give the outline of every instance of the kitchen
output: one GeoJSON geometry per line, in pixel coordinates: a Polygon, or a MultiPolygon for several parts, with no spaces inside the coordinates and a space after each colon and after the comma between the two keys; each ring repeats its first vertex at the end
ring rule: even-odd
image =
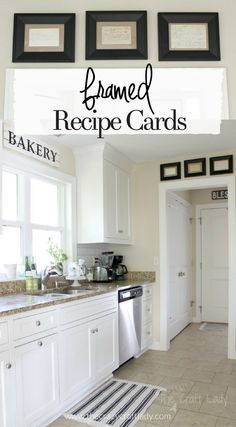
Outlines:
{"type": "MultiPolygon", "coordinates": [[[[75,426],[80,423],[99,424],[96,418],[113,423],[115,414],[127,403],[128,388],[133,387],[132,395],[144,386],[153,398],[137,413],[137,427],[160,425],[188,427],[195,425],[235,425],[236,353],[234,340],[235,336],[234,242],[235,222],[235,170],[230,167],[231,158],[235,160],[235,120],[222,120],[220,135],[141,135],[105,135],[105,141],[94,136],[14,134],[8,122],[4,120],[0,152],[1,190],[0,243],[0,427],[14,427],[75,426]],[[223,257],[217,253],[217,267],[229,271],[228,288],[217,295],[218,300],[227,301],[228,329],[225,322],[217,321],[218,329],[211,331],[211,321],[203,319],[199,275],[197,254],[190,267],[178,266],[176,284],[188,298],[188,317],[180,333],[170,340],[168,316],[173,315],[179,291],[170,292],[167,261],[171,258],[167,250],[173,247],[181,257],[185,247],[181,240],[182,221],[177,224],[173,235],[168,234],[167,210],[175,209],[178,213],[192,208],[193,213],[187,218],[193,229],[193,253],[199,241],[199,219],[196,211],[213,210],[211,191],[228,191],[228,196],[216,210],[228,219],[229,233],[222,219],[224,233],[215,233],[222,242],[221,249],[228,244],[224,236],[229,235],[229,265],[221,265],[223,257]],[[88,408],[97,406],[103,395],[94,396],[106,387],[105,396],[113,393],[115,387],[121,387],[118,397],[114,397],[88,421],[88,408]],[[161,167],[171,164],[174,169],[180,167],[182,176],[166,182],[162,181],[161,167]],[[225,174],[213,176],[211,169],[212,161],[222,161],[225,174]],[[184,174],[186,162],[194,164],[192,177],[184,174]],[[119,402],[117,411],[109,408],[122,396],[124,400],[119,402]],[[57,254],[55,258],[49,248],[51,242],[57,254]],[[174,201],[168,202],[169,192],[174,201]],[[87,401],[97,397],[94,404],[87,401]]],[[[23,73],[28,86],[28,74],[31,70],[55,72],[55,68],[66,68],[67,64],[15,64],[11,62],[13,13],[29,12],[27,1],[9,3],[3,0],[1,27],[3,43],[0,76],[0,91],[2,100],[6,89],[5,109],[2,101],[0,106],[0,118],[12,116],[12,88],[17,86],[17,73],[23,73]],[[12,75],[14,84],[6,85],[12,75]]],[[[228,9],[217,0],[215,6],[221,18],[222,67],[227,68],[227,80],[223,85],[230,110],[229,118],[235,117],[235,59],[230,49],[234,3],[228,9]]],[[[78,11],[78,26],[77,63],[68,65],[84,69],[95,62],[86,60],[80,41],[85,41],[83,18],[78,11]]],[[[164,65],[157,58],[155,37],[150,37],[150,61],[157,68],[164,65]]],[[[151,0],[149,8],[149,29],[155,34],[157,5],[151,0]]],[[[54,13],[55,6],[48,0],[48,5],[32,5],[30,12],[54,13]]],[[[69,0],[67,6],[57,6],[62,12],[74,10],[74,0],[69,0]]],[[[84,12],[94,8],[94,2],[90,1],[80,5],[84,12]]],[[[119,67],[134,67],[134,62],[120,60],[119,67]]],[[[26,99],[25,89],[19,85],[20,100],[26,99]]],[[[132,405],[124,416],[130,417],[137,409],[132,405]]],[[[135,66],[144,70],[144,62],[138,59],[135,66]]],[[[208,10],[212,6],[202,2],[201,10],[208,10]]],[[[218,71],[219,63],[210,63],[213,71],[218,71]]],[[[108,65],[101,60],[95,64],[100,68],[108,65]]],[[[167,9],[166,1],[160,0],[162,10],[167,9]]],[[[144,2],[140,0],[137,7],[146,8],[144,2]]],[[[103,0],[102,8],[111,7],[103,0]]],[[[127,9],[124,1],[118,6],[127,9]]],[[[202,61],[199,67],[207,67],[202,61]]],[[[193,1],[190,8],[195,12],[193,1]]]]}

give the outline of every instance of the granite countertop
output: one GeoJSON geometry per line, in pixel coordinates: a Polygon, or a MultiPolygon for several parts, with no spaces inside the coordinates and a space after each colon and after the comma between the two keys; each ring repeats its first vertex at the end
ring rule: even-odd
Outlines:
{"type": "Polygon", "coordinates": [[[87,284],[86,289],[81,286],[76,288],[71,287],[52,289],[45,291],[28,292],[9,295],[0,296],[0,317],[1,317],[44,307],[53,306],[64,303],[87,298],[115,291],[116,290],[141,285],[150,284],[154,282],[153,280],[125,280],[123,281],[119,281],[108,283],[95,283],[87,284]],[[67,294],[59,294],[67,289],[81,289],[80,293],[75,295],[67,294]]]}

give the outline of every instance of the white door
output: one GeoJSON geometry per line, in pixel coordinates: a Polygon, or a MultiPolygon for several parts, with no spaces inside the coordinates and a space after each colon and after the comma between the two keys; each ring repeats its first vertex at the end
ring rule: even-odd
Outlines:
{"type": "Polygon", "coordinates": [[[202,321],[225,323],[228,323],[228,210],[225,208],[205,209],[201,210],[202,234],[201,238],[202,244],[202,321]]]}
{"type": "Polygon", "coordinates": [[[91,382],[92,378],[91,341],[92,336],[90,327],[91,323],[86,323],[86,324],[73,327],[66,330],[61,333],[59,350],[60,368],[60,377],[61,397],[63,401],[73,398],[79,393],[91,382]]]}
{"type": "Polygon", "coordinates": [[[167,202],[167,244],[169,281],[168,288],[168,317],[169,323],[168,328],[170,340],[188,325],[192,321],[191,304],[191,296],[192,276],[191,272],[192,258],[192,230],[190,218],[191,210],[191,206],[171,195],[168,195],[167,202]]]}
{"type": "Polygon", "coordinates": [[[29,427],[41,425],[53,411],[57,409],[59,404],[58,362],[57,361],[58,350],[57,345],[57,335],[53,335],[18,347],[15,350],[16,390],[17,400],[17,416],[18,422],[17,426],[22,427],[29,427]]]}
{"type": "Polygon", "coordinates": [[[7,351],[0,354],[0,427],[11,427],[16,426],[15,407],[15,394],[14,371],[14,363],[10,357],[10,353],[11,352],[7,351]]]}
{"type": "Polygon", "coordinates": [[[106,377],[106,375],[110,375],[111,372],[118,368],[118,321],[117,312],[105,316],[99,319],[94,322],[95,328],[95,333],[92,340],[92,348],[94,368],[94,374],[97,379],[106,377]]]}

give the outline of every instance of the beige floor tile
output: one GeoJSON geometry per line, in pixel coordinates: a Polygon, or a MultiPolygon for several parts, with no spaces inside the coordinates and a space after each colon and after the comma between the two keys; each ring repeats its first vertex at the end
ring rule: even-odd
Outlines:
{"type": "Polygon", "coordinates": [[[200,412],[215,415],[219,417],[223,417],[233,419],[235,420],[235,426],[236,424],[236,407],[235,402],[229,401],[224,397],[219,399],[206,397],[200,409],[200,412]]]}
{"type": "Polygon", "coordinates": [[[187,379],[179,378],[165,377],[161,383],[160,382],[160,386],[161,386],[167,390],[167,394],[172,392],[173,391],[180,393],[188,393],[191,389],[193,387],[194,383],[193,381],[187,379]]]}
{"type": "Polygon", "coordinates": [[[214,397],[212,396],[218,397],[225,396],[228,388],[224,385],[217,385],[210,383],[195,382],[193,387],[191,390],[191,392],[200,394],[203,397],[209,396],[214,397]]]}
{"type": "Polygon", "coordinates": [[[231,420],[226,418],[218,417],[217,416],[216,427],[235,427],[236,425],[235,420],[231,420]]]}
{"type": "Polygon", "coordinates": [[[171,422],[171,427],[215,427],[216,422],[217,418],[214,416],[203,414],[202,414],[198,412],[189,411],[180,409],[177,413],[172,423],[171,422]]]}
{"type": "Polygon", "coordinates": [[[187,368],[184,372],[182,376],[182,378],[185,378],[190,380],[203,382],[208,383],[212,382],[212,381],[216,374],[214,372],[198,370],[197,369],[187,368]]]}
{"type": "Polygon", "coordinates": [[[216,373],[214,378],[212,382],[214,383],[212,384],[219,384],[234,387],[236,387],[236,373],[234,374],[228,374],[220,373],[216,373]]]}
{"type": "Polygon", "coordinates": [[[158,372],[160,374],[166,376],[174,377],[177,378],[182,377],[183,374],[185,370],[185,368],[173,366],[170,366],[160,365],[158,372]]]}
{"type": "Polygon", "coordinates": [[[227,400],[235,402],[236,405],[236,387],[228,387],[227,390],[226,394],[226,398],[227,400]]]}

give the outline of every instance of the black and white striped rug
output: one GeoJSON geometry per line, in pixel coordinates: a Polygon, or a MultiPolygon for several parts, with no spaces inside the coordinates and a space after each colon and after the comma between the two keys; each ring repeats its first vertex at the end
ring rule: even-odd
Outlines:
{"type": "Polygon", "coordinates": [[[137,422],[161,391],[166,390],[160,387],[123,380],[115,379],[110,380],[97,389],[69,411],[69,412],[65,414],[65,418],[89,424],[89,425],[98,426],[131,427],[137,422]]]}

